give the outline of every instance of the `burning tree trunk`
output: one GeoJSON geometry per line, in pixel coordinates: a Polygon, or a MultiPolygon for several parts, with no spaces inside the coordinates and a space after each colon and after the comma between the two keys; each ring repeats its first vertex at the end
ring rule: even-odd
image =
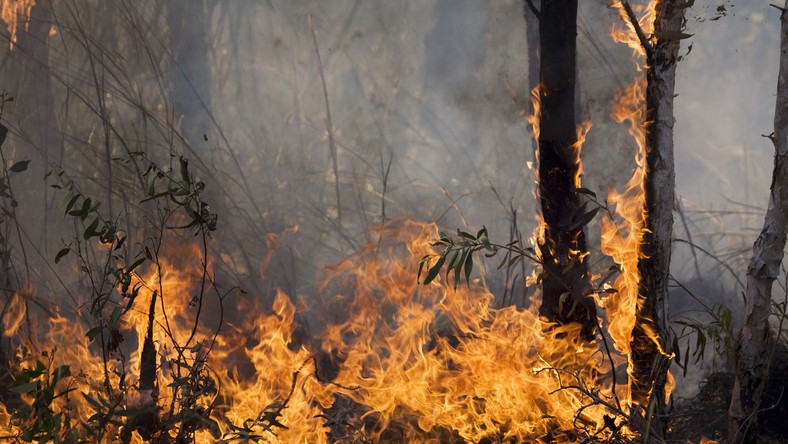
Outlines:
{"type": "Polygon", "coordinates": [[[538,118],[538,161],[539,195],[544,227],[538,243],[545,272],[543,283],[543,298],[539,313],[550,321],[564,324],[575,322],[582,324],[584,337],[592,338],[596,322],[596,313],[594,301],[587,296],[591,288],[585,258],[587,252],[583,227],[587,212],[576,190],[578,186],[579,162],[575,116],[576,50],[576,27],[577,1],[546,0],[541,2],[539,17],[540,81],[539,91],[540,111],[538,118]]]}
{"type": "MultiPolygon", "coordinates": [[[[681,32],[684,22],[684,10],[687,6],[686,2],[675,0],[664,0],[656,5],[653,44],[648,41],[640,28],[635,26],[647,55],[646,118],[646,145],[644,186],[645,198],[644,210],[646,214],[638,264],[639,281],[636,319],[631,341],[631,394],[633,402],[633,421],[641,433],[662,436],[665,429],[664,414],[667,394],[666,389],[670,360],[667,319],[668,295],[668,280],[670,263],[675,177],[673,154],[673,105],[676,61],[681,39],[688,36],[681,32]]],[[[628,14],[634,18],[628,4],[623,2],[628,14]]]]}
{"type": "Polygon", "coordinates": [[[779,276],[788,229],[788,15],[784,8],[781,17],[781,50],[773,133],[770,137],[776,150],[769,203],[762,230],[753,247],[753,255],[749,264],[747,276],[747,294],[745,302],[744,324],[741,331],[739,349],[737,355],[737,371],[728,418],[728,434],[730,443],[757,443],[757,415],[763,393],[767,386],[771,337],[769,325],[771,310],[771,292],[773,281],[779,276]]]}

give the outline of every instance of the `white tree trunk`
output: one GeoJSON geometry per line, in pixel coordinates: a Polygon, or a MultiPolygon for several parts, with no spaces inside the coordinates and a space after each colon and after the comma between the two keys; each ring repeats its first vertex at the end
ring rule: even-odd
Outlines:
{"type": "Polygon", "coordinates": [[[676,65],[684,21],[685,1],[665,0],[658,4],[654,26],[655,41],[652,48],[647,48],[648,63],[646,101],[648,126],[646,144],[645,210],[648,216],[645,222],[645,231],[641,245],[643,256],[637,264],[640,276],[637,319],[632,335],[632,354],[631,387],[634,404],[632,418],[640,432],[661,438],[665,430],[666,385],[670,363],[667,318],[669,269],[670,265],[675,179],[673,135],[674,118],[673,105],[676,65]]]}
{"type": "Polygon", "coordinates": [[[769,319],[771,312],[771,291],[773,282],[779,275],[788,228],[788,137],[788,13],[782,11],[781,47],[774,126],[772,140],[776,150],[769,203],[762,230],[753,247],[753,255],[748,268],[744,323],[740,336],[740,343],[737,355],[737,373],[728,418],[728,434],[730,443],[751,443],[757,441],[757,413],[768,378],[770,341],[769,319]]]}

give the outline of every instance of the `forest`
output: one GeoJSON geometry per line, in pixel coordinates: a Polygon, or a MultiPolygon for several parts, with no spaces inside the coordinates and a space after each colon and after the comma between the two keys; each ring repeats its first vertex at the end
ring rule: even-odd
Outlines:
{"type": "Polygon", "coordinates": [[[788,276],[784,262],[788,205],[788,1],[665,0],[0,0],[0,443],[429,443],[742,444],[787,442],[788,276]]]}

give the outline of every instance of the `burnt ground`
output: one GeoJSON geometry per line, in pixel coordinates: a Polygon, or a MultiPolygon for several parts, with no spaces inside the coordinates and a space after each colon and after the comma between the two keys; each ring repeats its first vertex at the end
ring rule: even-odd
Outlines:
{"type": "MultiPolygon", "coordinates": [[[[719,372],[710,374],[702,384],[697,396],[674,406],[672,413],[668,442],[687,442],[698,443],[703,436],[722,442],[726,436],[727,418],[727,411],[734,382],[734,375],[730,373],[719,372]]],[[[770,369],[770,378],[759,415],[759,424],[760,444],[783,444],[788,442],[788,393],[785,393],[788,385],[788,349],[782,348],[775,356],[770,369]]]]}

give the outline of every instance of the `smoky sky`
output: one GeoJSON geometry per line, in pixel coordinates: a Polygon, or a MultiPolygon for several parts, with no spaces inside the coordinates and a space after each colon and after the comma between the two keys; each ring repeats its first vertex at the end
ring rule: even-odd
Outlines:
{"type": "MultiPolygon", "coordinates": [[[[55,2],[51,31],[38,36],[47,53],[31,51],[32,46],[2,51],[3,69],[20,79],[4,87],[20,99],[2,115],[12,129],[7,156],[33,159],[33,168],[19,194],[19,216],[27,231],[23,241],[38,246],[32,279],[51,289],[58,269],[43,265],[75,231],[64,222],[58,206],[62,197],[39,179],[53,165],[60,165],[86,189],[109,203],[114,216],[136,221],[136,172],[111,160],[141,150],[164,165],[183,154],[206,187],[221,224],[213,240],[222,247],[217,266],[226,276],[264,293],[278,287],[293,295],[310,295],[323,264],[334,262],[374,239],[368,228],[400,216],[438,223],[443,229],[489,226],[492,238],[507,242],[515,209],[520,230],[528,237],[535,224],[533,144],[526,118],[533,79],[528,79],[529,55],[523,4],[516,0],[330,1],[146,1],[109,0],[92,6],[75,2],[55,2]],[[23,86],[43,77],[44,69],[51,74],[50,118],[34,117],[30,110],[45,106],[38,95],[22,95],[23,86]],[[300,227],[275,244],[266,241],[265,234],[300,227]],[[338,164],[334,169],[327,127],[328,107],[338,164]],[[53,121],[58,133],[45,141],[31,135],[51,130],[53,121]],[[264,272],[259,266],[272,248],[278,251],[264,272]],[[27,124],[37,118],[51,125],[27,124]]],[[[698,0],[686,16],[689,38],[683,41],[677,72],[675,111],[676,194],[684,214],[676,223],[676,237],[693,241],[730,261],[741,273],[767,201],[773,149],[763,134],[771,133],[779,51],[778,12],[765,1],[739,2],[698,0]]],[[[604,197],[609,186],[622,186],[634,167],[634,145],[625,128],[610,121],[611,99],[638,75],[631,50],[609,38],[610,27],[623,25],[605,1],[581,1],[578,22],[579,116],[593,122],[583,154],[584,185],[604,197]]],[[[677,245],[674,252],[674,276],[690,281],[715,268],[715,262],[677,245]]],[[[720,295],[735,293],[732,276],[724,276],[720,295]]],[[[500,277],[490,279],[493,290],[501,288],[500,277]]]]}

